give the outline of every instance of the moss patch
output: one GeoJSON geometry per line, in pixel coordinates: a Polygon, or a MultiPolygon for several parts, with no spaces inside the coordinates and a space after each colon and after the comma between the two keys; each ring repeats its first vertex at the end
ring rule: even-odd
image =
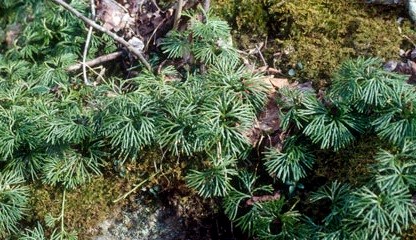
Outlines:
{"type": "Polygon", "coordinates": [[[270,65],[274,64],[285,72],[291,69],[297,70],[294,77],[297,80],[312,80],[320,86],[327,85],[330,78],[341,62],[348,58],[359,56],[376,56],[386,59],[397,58],[400,48],[406,48],[410,46],[410,42],[403,37],[403,33],[412,39],[416,38],[409,19],[405,18],[401,25],[402,35],[399,31],[397,17],[407,17],[404,7],[378,6],[365,4],[363,0],[347,0],[343,1],[323,0],[300,0],[282,1],[260,0],[217,0],[213,5],[228,21],[232,22],[238,34],[237,43],[247,48],[251,41],[262,41],[268,38],[268,47],[265,51],[270,65]]]}
{"type": "MultiPolygon", "coordinates": [[[[76,230],[80,239],[84,239],[92,234],[97,234],[94,230],[94,226],[116,211],[124,203],[115,204],[111,202],[131,186],[133,181],[126,179],[117,178],[113,177],[107,178],[101,176],[95,178],[89,183],[81,186],[75,190],[67,191],[66,195],[65,210],[65,224],[67,230],[76,230]]],[[[38,220],[43,221],[46,215],[50,214],[54,217],[59,216],[61,209],[62,193],[61,189],[52,188],[43,186],[34,189],[32,204],[34,213],[33,220],[38,220]]]]}
{"type": "MultiPolygon", "coordinates": [[[[206,211],[210,206],[209,201],[204,201],[198,197],[186,187],[184,180],[184,175],[188,166],[184,160],[178,161],[178,158],[163,158],[162,153],[157,151],[144,151],[140,159],[134,162],[123,165],[123,171],[125,176],[121,177],[115,173],[110,163],[104,171],[104,175],[93,178],[92,181],[77,188],[66,192],[65,213],[65,222],[66,230],[70,231],[74,230],[77,231],[79,239],[88,239],[99,234],[97,228],[98,224],[109,218],[116,216],[120,213],[122,207],[129,206],[135,206],[138,194],[152,196],[154,200],[158,198],[163,198],[163,204],[171,204],[178,208],[178,214],[188,219],[196,219],[206,217],[206,211]],[[133,189],[135,185],[147,179],[148,181],[138,189],[123,199],[115,203],[113,201],[133,189]],[[157,171],[157,173],[154,177],[150,178],[150,176],[157,171]],[[148,190],[145,192],[140,192],[143,188],[148,190]]],[[[62,190],[59,186],[55,188],[36,183],[31,186],[33,192],[31,200],[32,212],[33,213],[27,221],[27,227],[33,225],[34,222],[39,221],[45,226],[44,220],[46,215],[50,214],[54,217],[58,217],[61,211],[62,195],[62,190]]]]}
{"type": "Polygon", "coordinates": [[[351,185],[357,187],[361,184],[366,182],[372,174],[370,174],[370,165],[374,163],[375,159],[374,158],[381,145],[385,150],[389,147],[376,137],[374,136],[366,136],[358,140],[350,146],[335,153],[333,152],[320,150],[317,154],[317,159],[315,167],[314,166],[315,171],[314,175],[333,181],[337,180],[351,185]]]}

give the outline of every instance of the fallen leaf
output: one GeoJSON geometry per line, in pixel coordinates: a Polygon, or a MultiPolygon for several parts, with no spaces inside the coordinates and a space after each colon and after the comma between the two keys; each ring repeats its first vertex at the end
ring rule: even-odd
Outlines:
{"type": "Polygon", "coordinates": [[[272,77],[268,78],[268,79],[273,86],[273,87],[281,89],[280,88],[286,87],[291,85],[290,84],[287,78],[279,78],[272,77]]]}

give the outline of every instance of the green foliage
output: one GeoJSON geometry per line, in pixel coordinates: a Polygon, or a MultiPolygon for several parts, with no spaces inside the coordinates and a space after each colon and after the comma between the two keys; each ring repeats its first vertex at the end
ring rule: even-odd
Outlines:
{"type": "MultiPolygon", "coordinates": [[[[380,60],[362,58],[344,63],[335,77],[333,86],[326,92],[316,93],[299,89],[281,89],[279,100],[282,134],[285,139],[282,151],[272,148],[265,151],[263,164],[249,155],[251,148],[247,135],[266,101],[268,92],[259,74],[253,73],[244,66],[231,42],[230,27],[223,21],[204,11],[186,13],[189,23],[184,30],[170,32],[160,45],[168,60],[156,57],[153,62],[161,65],[154,72],[134,67],[141,72],[129,80],[116,75],[104,76],[93,86],[85,86],[78,76],[69,74],[66,69],[78,59],[84,43],[85,26],[65,10],[45,1],[3,1],[0,7],[7,14],[0,21],[0,28],[16,22],[22,25],[11,48],[1,45],[0,54],[0,167],[7,169],[0,176],[0,231],[5,236],[18,231],[18,222],[24,216],[29,190],[21,185],[26,181],[36,181],[63,189],[61,213],[58,217],[47,216],[47,225],[51,226],[59,220],[62,228],[47,237],[76,239],[76,232],[64,229],[65,191],[76,189],[103,171],[103,166],[139,159],[143,149],[159,147],[180,159],[183,155],[195,169],[187,169],[186,183],[202,197],[224,197],[225,212],[242,230],[259,239],[308,239],[312,238],[333,239],[386,239],[396,237],[413,223],[415,210],[410,194],[415,188],[415,134],[416,124],[414,88],[403,82],[401,77],[380,70],[380,60]],[[370,173],[373,181],[354,188],[335,182],[311,194],[311,207],[303,198],[310,193],[310,189],[301,189],[299,183],[311,173],[317,150],[327,149],[336,151],[351,144],[362,133],[375,134],[388,145],[388,150],[380,150],[370,173]],[[306,215],[312,207],[329,201],[328,214],[321,220],[306,215]]],[[[92,56],[115,50],[115,45],[106,37],[94,34],[90,51],[92,56]]],[[[44,239],[46,230],[39,226],[22,234],[22,239],[44,239]]],[[[85,13],[86,1],[74,0],[70,3],[85,13]]]]}
{"type": "Polygon", "coordinates": [[[231,189],[229,193],[224,199],[225,212],[231,220],[235,221],[236,225],[249,234],[264,239],[303,239],[307,237],[310,229],[303,224],[301,220],[301,215],[298,211],[286,210],[286,203],[285,198],[278,193],[270,195],[274,191],[271,185],[262,185],[258,186],[258,177],[254,174],[243,171],[239,174],[237,187],[231,189]],[[238,212],[243,212],[243,214],[238,214],[238,212]]]}
{"type": "Polygon", "coordinates": [[[286,87],[279,89],[280,96],[277,103],[279,104],[280,108],[279,116],[281,120],[280,125],[283,131],[287,131],[294,126],[299,130],[304,128],[305,122],[304,117],[300,114],[300,110],[304,107],[303,103],[308,99],[313,98],[313,92],[309,91],[302,91],[298,89],[292,89],[286,87]]]}
{"type": "Polygon", "coordinates": [[[408,190],[403,189],[380,191],[376,189],[373,191],[366,186],[360,188],[352,191],[349,186],[340,184],[336,182],[328,186],[323,187],[311,196],[311,202],[326,200],[331,201],[330,212],[324,219],[322,227],[320,225],[319,236],[323,239],[390,239],[397,238],[397,234],[401,233],[402,229],[407,229],[411,224],[415,222],[414,216],[415,208],[408,190]]]}
{"type": "Polygon", "coordinates": [[[102,118],[102,132],[109,140],[114,151],[119,151],[123,154],[135,155],[141,149],[152,142],[155,132],[154,126],[155,104],[153,99],[137,90],[138,91],[131,92],[124,94],[122,93],[108,98],[102,118]]]}
{"type": "Polygon", "coordinates": [[[236,220],[237,226],[241,227],[245,231],[262,239],[304,239],[309,237],[311,233],[310,229],[302,221],[300,212],[290,210],[285,212],[283,208],[285,205],[284,197],[278,200],[269,201],[262,203],[255,203],[247,214],[241,217],[236,220]],[[276,229],[280,229],[277,232],[276,229]]]}
{"type": "Polygon", "coordinates": [[[408,189],[414,189],[416,186],[416,142],[406,142],[401,150],[393,153],[385,150],[380,150],[376,157],[377,162],[374,164],[374,168],[375,182],[382,191],[408,189]]]}
{"type": "Polygon", "coordinates": [[[391,98],[386,107],[376,111],[379,113],[377,117],[373,122],[373,124],[378,135],[381,138],[397,145],[403,145],[406,139],[414,139],[416,135],[416,94],[412,86],[405,84],[401,84],[392,88],[393,92],[391,98]]]}
{"type": "Polygon", "coordinates": [[[161,47],[164,53],[168,54],[168,57],[188,59],[192,57],[201,62],[207,64],[212,64],[218,61],[236,61],[239,57],[235,48],[233,48],[231,41],[230,28],[226,22],[221,20],[209,13],[202,12],[202,16],[197,12],[190,12],[184,15],[190,18],[189,28],[185,31],[180,32],[176,31],[172,31],[168,36],[161,44],[161,47]],[[201,17],[205,18],[205,20],[201,22],[201,17]]]}
{"type": "Polygon", "coordinates": [[[311,170],[314,162],[314,156],[304,147],[300,145],[300,143],[296,142],[296,139],[287,139],[281,152],[276,149],[269,149],[265,154],[265,166],[268,173],[272,176],[274,176],[280,180],[284,183],[294,182],[298,182],[302,178],[306,177],[306,171],[311,170]]]}
{"type": "Polygon", "coordinates": [[[72,150],[68,149],[68,150],[60,152],[57,154],[51,155],[45,159],[43,167],[43,182],[55,186],[61,183],[65,188],[72,189],[79,185],[89,181],[93,174],[100,174],[100,162],[97,161],[97,159],[84,157],[72,150]]]}
{"type": "Polygon", "coordinates": [[[198,111],[196,106],[191,103],[187,103],[183,100],[175,103],[167,103],[164,107],[165,115],[160,121],[160,129],[158,141],[161,146],[167,149],[176,155],[184,154],[187,155],[191,155],[196,152],[202,151],[203,147],[203,144],[197,134],[198,130],[198,111]]]}
{"type": "Polygon", "coordinates": [[[348,202],[351,193],[351,189],[348,185],[340,183],[336,181],[331,183],[318,189],[318,191],[314,192],[310,197],[311,202],[315,202],[323,200],[329,200],[331,204],[330,207],[330,213],[321,221],[323,222],[325,231],[329,230],[335,232],[342,222],[343,218],[345,217],[346,211],[345,207],[348,202]]]}
{"type": "Polygon", "coordinates": [[[367,182],[365,185],[356,189],[352,189],[347,185],[342,184],[335,182],[328,186],[324,186],[311,195],[311,202],[330,201],[330,213],[323,219],[319,234],[324,239],[332,239],[336,238],[347,239],[391,239],[396,238],[406,229],[416,222],[414,216],[416,209],[410,193],[409,188],[414,186],[414,143],[407,143],[401,150],[394,154],[388,152],[384,150],[380,151],[376,157],[377,162],[373,165],[374,171],[374,181],[367,182]]]}
{"type": "Polygon", "coordinates": [[[225,210],[224,210],[227,215],[231,220],[235,220],[237,216],[238,210],[242,207],[243,203],[251,198],[257,194],[266,193],[270,194],[273,190],[272,186],[268,185],[256,186],[256,181],[258,180],[258,176],[255,176],[255,174],[243,171],[238,174],[238,185],[232,188],[229,193],[224,199],[224,204],[225,210]]]}
{"type": "Polygon", "coordinates": [[[245,66],[240,64],[240,62],[232,59],[226,59],[224,60],[220,59],[219,61],[215,62],[207,74],[207,78],[213,83],[214,83],[215,91],[220,91],[229,92],[235,94],[238,98],[242,99],[244,103],[249,104],[258,112],[263,108],[267,97],[267,89],[262,80],[262,76],[258,74],[248,71],[245,66]]]}
{"type": "Polygon", "coordinates": [[[337,102],[331,102],[324,100],[324,104],[315,98],[306,98],[305,107],[305,109],[300,110],[300,114],[309,120],[309,122],[305,127],[303,132],[312,139],[312,143],[320,143],[320,147],[323,149],[331,148],[337,150],[351,143],[355,139],[353,135],[354,131],[359,132],[363,132],[363,122],[358,116],[354,116],[349,106],[345,104],[337,102]]]}
{"type": "Polygon", "coordinates": [[[245,104],[235,95],[228,93],[224,93],[206,102],[203,107],[204,111],[204,115],[203,116],[205,125],[204,130],[201,134],[207,136],[209,147],[214,147],[218,142],[220,143],[224,154],[239,155],[248,147],[248,140],[244,135],[244,131],[247,131],[251,125],[255,117],[253,112],[249,106],[245,104]]]}
{"type": "Polygon", "coordinates": [[[4,237],[12,232],[16,232],[18,223],[27,213],[28,207],[29,189],[21,184],[24,184],[24,179],[15,172],[1,172],[0,175],[0,237],[4,237]]]}
{"type": "Polygon", "coordinates": [[[365,58],[361,57],[357,59],[345,61],[341,66],[335,77],[333,84],[331,87],[331,93],[333,97],[340,98],[344,101],[351,103],[356,107],[359,112],[367,112],[371,109],[376,108],[381,108],[385,106],[394,92],[392,87],[400,81],[406,80],[401,76],[385,72],[380,68],[382,64],[381,60],[376,58],[365,58]]]}
{"type": "Polygon", "coordinates": [[[366,187],[364,187],[354,192],[350,204],[352,218],[347,221],[351,224],[352,231],[357,226],[357,230],[361,228],[365,228],[365,234],[372,239],[383,239],[390,234],[401,233],[401,229],[407,229],[415,220],[413,215],[415,211],[415,207],[412,202],[410,193],[405,189],[395,190],[391,190],[388,192],[378,192],[372,191],[366,187]]]}
{"type": "Polygon", "coordinates": [[[231,188],[231,176],[238,174],[234,169],[236,159],[229,156],[225,157],[217,157],[219,158],[212,157],[210,161],[213,166],[208,166],[205,170],[201,171],[193,170],[186,176],[187,185],[197,190],[199,195],[206,197],[225,196],[231,188]]]}
{"type": "Polygon", "coordinates": [[[360,113],[371,116],[370,119],[379,137],[396,145],[403,145],[406,139],[416,136],[415,127],[415,113],[414,104],[416,97],[412,86],[405,83],[404,77],[391,73],[386,72],[381,69],[381,60],[374,58],[365,59],[360,57],[354,61],[350,60],[343,63],[337,74],[330,92],[331,96],[339,98],[344,102],[354,105],[354,108],[360,113]]]}
{"type": "Polygon", "coordinates": [[[355,113],[347,103],[330,99],[325,99],[321,100],[311,93],[298,90],[290,90],[284,89],[281,91],[283,102],[281,128],[289,130],[292,125],[297,127],[298,131],[301,130],[306,136],[310,137],[313,143],[319,144],[321,149],[333,149],[336,151],[350,144],[355,138],[354,133],[362,133],[364,130],[364,121],[359,115],[355,113]]]}
{"type": "Polygon", "coordinates": [[[46,236],[45,232],[41,224],[40,225],[39,221],[34,229],[26,229],[26,230],[19,238],[19,240],[58,240],[59,238],[59,236],[54,231],[49,238],[47,237],[46,236]]]}

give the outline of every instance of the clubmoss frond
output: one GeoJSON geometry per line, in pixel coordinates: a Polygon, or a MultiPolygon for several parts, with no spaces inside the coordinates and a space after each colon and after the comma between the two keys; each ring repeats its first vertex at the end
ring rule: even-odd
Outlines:
{"type": "Polygon", "coordinates": [[[351,143],[355,139],[354,132],[360,133],[364,131],[364,123],[360,116],[354,114],[351,108],[347,104],[340,102],[327,102],[324,104],[314,97],[311,96],[306,98],[304,104],[306,109],[301,109],[300,112],[301,116],[309,120],[309,122],[305,127],[303,131],[304,134],[310,137],[313,143],[318,143],[322,149],[334,148],[334,150],[338,150],[343,147],[351,143]]]}
{"type": "Polygon", "coordinates": [[[187,185],[197,190],[199,195],[205,198],[211,197],[226,196],[231,188],[231,177],[237,174],[235,169],[235,165],[236,159],[230,156],[216,158],[214,157],[210,158],[210,163],[213,164],[202,171],[192,170],[186,177],[187,185]]]}
{"type": "Polygon", "coordinates": [[[300,145],[293,139],[286,140],[283,151],[279,151],[276,149],[269,149],[265,154],[265,166],[267,171],[270,175],[275,177],[280,180],[284,183],[291,182],[297,182],[303,178],[307,176],[307,171],[311,170],[315,159],[313,155],[308,151],[306,147],[300,145]]]}
{"type": "Polygon", "coordinates": [[[27,214],[29,197],[29,190],[26,186],[22,186],[24,180],[22,176],[19,176],[17,172],[0,172],[0,237],[6,237],[8,234],[17,232],[17,226],[19,221],[27,214]]]}
{"type": "Polygon", "coordinates": [[[416,134],[416,95],[413,88],[405,83],[400,85],[396,85],[393,89],[393,93],[389,97],[389,102],[385,107],[377,110],[378,116],[372,123],[375,128],[377,135],[382,139],[387,140],[395,145],[402,146],[407,139],[415,138],[416,134]]]}
{"type": "Polygon", "coordinates": [[[63,149],[62,151],[54,154],[49,155],[44,164],[43,169],[43,182],[50,185],[54,186],[61,185],[68,189],[73,189],[79,185],[90,181],[91,177],[95,174],[100,174],[100,170],[101,164],[97,159],[85,157],[71,149],[63,149]]]}

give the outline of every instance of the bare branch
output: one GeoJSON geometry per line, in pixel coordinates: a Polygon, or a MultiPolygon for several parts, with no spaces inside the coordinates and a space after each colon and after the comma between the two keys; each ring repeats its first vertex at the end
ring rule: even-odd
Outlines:
{"type": "Polygon", "coordinates": [[[210,0],[204,0],[203,7],[204,11],[207,12],[209,11],[210,7],[210,0]]]}
{"type": "MultiPolygon", "coordinates": [[[[82,61],[82,65],[84,82],[86,85],[92,85],[89,81],[87,75],[86,62],[88,51],[89,46],[91,39],[93,28],[91,25],[88,30],[87,38],[85,43],[82,61]]],[[[90,0],[91,6],[91,11],[93,20],[95,21],[95,7],[94,0],[90,0]]]]}
{"type": "Polygon", "coordinates": [[[83,21],[88,25],[91,26],[97,30],[102,32],[105,33],[124,46],[135,55],[139,58],[140,61],[144,64],[147,69],[151,71],[152,70],[150,65],[139,50],[135,48],[124,39],[116,34],[110,31],[83,15],[71,6],[62,0],[50,0],[52,1],[68,10],[83,21]]]}
{"type": "MultiPolygon", "coordinates": [[[[121,56],[122,55],[122,51],[117,51],[119,52],[116,52],[101,56],[89,61],[85,62],[85,65],[89,67],[92,67],[102,63],[105,62],[113,60],[121,56]]],[[[66,70],[70,72],[76,71],[82,68],[83,64],[84,63],[80,63],[73,65],[69,66],[66,70]]]]}
{"type": "Polygon", "coordinates": [[[177,30],[179,23],[180,18],[181,16],[183,5],[183,0],[179,0],[177,4],[177,7],[175,12],[174,21],[173,30],[177,30]]]}

